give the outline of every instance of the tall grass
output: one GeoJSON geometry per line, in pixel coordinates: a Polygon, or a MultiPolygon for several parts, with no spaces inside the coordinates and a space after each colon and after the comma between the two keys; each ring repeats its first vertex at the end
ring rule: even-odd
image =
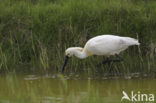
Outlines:
{"type": "MultiPolygon", "coordinates": [[[[74,46],[84,46],[85,42],[92,37],[103,34],[111,34],[123,36],[128,36],[132,37],[137,38],[137,34],[141,44],[140,49],[133,47],[128,50],[122,54],[125,58],[125,62],[118,65],[113,66],[117,72],[137,72],[141,71],[148,72],[156,68],[153,54],[149,49],[151,49],[151,43],[155,43],[156,39],[156,28],[155,30],[156,22],[156,1],[152,0],[148,1],[144,0],[82,0],[6,0],[4,1],[0,1],[0,65],[0,69],[6,71],[19,70],[23,71],[24,69],[37,70],[59,70],[62,64],[64,57],[64,52],[67,47],[74,46]]],[[[101,61],[104,57],[97,57],[93,56],[81,61],[74,58],[71,59],[66,71],[82,71],[88,73],[88,74],[96,72],[104,72],[108,71],[108,67],[101,68],[97,69],[96,64],[101,61]]]]}

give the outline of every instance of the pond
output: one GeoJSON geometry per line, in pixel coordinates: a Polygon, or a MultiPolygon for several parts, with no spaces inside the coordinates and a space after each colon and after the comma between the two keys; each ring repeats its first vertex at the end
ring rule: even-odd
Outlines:
{"type": "MultiPolygon", "coordinates": [[[[110,78],[104,77],[94,78],[88,77],[84,77],[80,75],[72,74],[67,75],[57,74],[34,75],[33,75],[21,75],[9,74],[5,75],[1,75],[0,78],[0,103],[120,103],[123,96],[123,91],[131,98],[132,91],[136,96],[134,99],[138,100],[140,99],[141,101],[141,94],[147,94],[147,98],[148,98],[152,95],[149,94],[156,94],[156,79],[154,78],[124,78],[114,77],[110,78]]],[[[131,103],[130,101],[125,99],[121,102],[126,103],[131,103]]],[[[147,100],[144,96],[143,101],[147,100]]],[[[155,102],[151,102],[149,103],[153,103],[155,102]]]]}

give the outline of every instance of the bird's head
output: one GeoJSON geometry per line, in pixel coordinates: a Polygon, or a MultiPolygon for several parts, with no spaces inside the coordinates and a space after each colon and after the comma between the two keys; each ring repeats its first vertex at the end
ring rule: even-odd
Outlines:
{"type": "Polygon", "coordinates": [[[82,52],[83,50],[83,48],[77,47],[71,47],[67,49],[66,49],[65,53],[66,57],[65,55],[65,60],[63,65],[62,68],[62,72],[63,72],[66,65],[68,61],[69,57],[70,57],[76,54],[76,52],[82,52]]]}
{"type": "Polygon", "coordinates": [[[65,54],[66,56],[71,57],[74,53],[75,49],[73,48],[68,48],[67,50],[66,48],[65,54]]]}
{"type": "Polygon", "coordinates": [[[67,49],[66,48],[65,55],[69,57],[70,57],[74,55],[75,55],[75,54],[77,51],[82,52],[83,50],[83,48],[79,47],[71,47],[67,49]]]}

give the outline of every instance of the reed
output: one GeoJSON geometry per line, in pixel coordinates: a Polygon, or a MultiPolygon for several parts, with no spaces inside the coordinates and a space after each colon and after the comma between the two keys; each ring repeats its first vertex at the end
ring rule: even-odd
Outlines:
{"type": "MultiPolygon", "coordinates": [[[[71,46],[83,46],[88,39],[97,35],[106,34],[111,34],[123,36],[128,36],[136,38],[138,37],[141,44],[140,48],[132,47],[125,52],[121,54],[125,59],[125,61],[121,63],[114,66],[113,67],[114,72],[130,73],[133,72],[146,72],[148,73],[156,70],[155,57],[152,50],[155,46],[149,46],[156,42],[156,31],[155,27],[156,21],[155,17],[156,9],[156,1],[152,0],[147,1],[145,0],[78,0],[13,0],[6,0],[4,1],[0,1],[0,66],[0,70],[7,71],[23,71],[22,67],[27,67],[31,70],[35,70],[48,71],[48,70],[57,71],[59,70],[63,62],[64,58],[64,53],[65,49],[71,46]]],[[[102,73],[108,71],[108,66],[97,68],[96,64],[101,61],[104,57],[98,57],[94,56],[81,61],[75,58],[71,59],[66,71],[69,72],[80,72],[82,71],[88,74],[93,74],[96,72],[102,73]]]]}

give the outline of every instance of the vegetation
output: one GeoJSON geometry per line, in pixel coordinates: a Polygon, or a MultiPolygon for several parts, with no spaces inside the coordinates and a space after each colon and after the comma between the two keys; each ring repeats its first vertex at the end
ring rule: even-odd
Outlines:
{"type": "MultiPolygon", "coordinates": [[[[0,1],[0,71],[36,71],[40,70],[49,71],[47,70],[58,71],[63,63],[64,57],[64,52],[67,47],[74,46],[83,46],[88,39],[97,35],[106,34],[111,34],[123,36],[128,36],[138,38],[141,43],[141,47],[132,47],[125,52],[121,54],[124,58],[124,62],[113,65],[112,63],[113,72],[118,73],[118,74],[123,73],[127,74],[133,72],[143,72],[150,73],[156,70],[156,66],[154,56],[154,46],[156,39],[156,28],[155,30],[156,22],[156,1],[152,0],[86,0],[7,0],[3,1],[0,1]]],[[[104,58],[102,57],[93,56],[81,61],[75,58],[71,59],[66,71],[75,72],[80,72],[82,71],[89,74],[93,74],[107,72],[109,71],[109,67],[106,65],[103,67],[97,68],[96,65],[104,58]]]]}

